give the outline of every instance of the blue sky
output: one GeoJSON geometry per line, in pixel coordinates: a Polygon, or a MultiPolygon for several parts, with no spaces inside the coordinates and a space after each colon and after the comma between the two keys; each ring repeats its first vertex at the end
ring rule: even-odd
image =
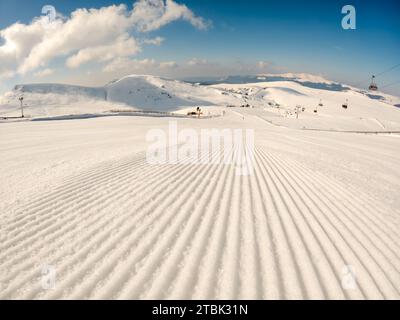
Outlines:
{"type": "MultiPolygon", "coordinates": [[[[143,34],[133,30],[129,32],[137,39],[161,37],[165,39],[160,46],[144,46],[132,58],[138,60],[173,61],[180,65],[195,58],[209,65],[209,68],[203,66],[203,70],[210,70],[210,76],[236,74],[240,71],[237,66],[242,64],[248,66],[263,61],[269,63],[272,72],[303,72],[320,74],[330,79],[352,84],[363,82],[372,74],[381,72],[400,62],[400,1],[383,0],[379,1],[248,1],[240,0],[231,1],[219,0],[176,0],[180,4],[184,4],[196,15],[213,24],[206,30],[201,30],[180,19],[167,24],[161,28],[143,34]],[[341,8],[348,3],[356,7],[357,19],[357,30],[344,30],[341,26],[341,8]]],[[[69,16],[71,12],[78,8],[97,8],[124,3],[131,9],[133,1],[119,1],[95,0],[79,1],[75,0],[43,1],[39,0],[23,1],[0,0],[0,30],[6,28],[17,21],[28,25],[34,17],[40,16],[43,5],[50,4],[65,16],[69,16]]],[[[71,82],[80,77],[80,73],[85,72],[85,83],[96,85],[96,79],[106,80],[107,76],[101,77],[97,76],[98,64],[81,66],[78,70],[69,70],[64,65],[63,57],[57,57],[45,63],[46,67],[56,70],[51,76],[37,79],[31,74],[16,75],[11,78],[1,80],[0,90],[10,87],[15,82],[51,80],[61,82],[71,82]],[[95,79],[90,80],[90,74],[95,79]]],[[[378,78],[379,84],[386,85],[400,81],[400,67],[378,78]]],[[[167,72],[167,76],[186,77],[198,75],[199,70],[188,68],[176,68],[167,72]]],[[[394,85],[387,88],[387,92],[400,94],[400,85],[394,85]]],[[[157,73],[156,67],[152,66],[151,73],[157,73]]]]}

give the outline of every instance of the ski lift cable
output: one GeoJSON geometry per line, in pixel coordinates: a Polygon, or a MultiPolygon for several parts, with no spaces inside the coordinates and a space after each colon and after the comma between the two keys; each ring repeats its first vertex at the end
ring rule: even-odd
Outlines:
{"type": "MultiPolygon", "coordinates": [[[[373,75],[373,82],[374,80],[374,79],[387,73],[391,71],[400,66],[400,63],[397,64],[375,75],[373,75]]],[[[362,84],[368,83],[372,80],[369,79],[368,80],[364,80],[352,86],[356,88],[360,86],[362,84]]],[[[382,87],[379,89],[383,89],[398,83],[399,82],[396,82],[382,87]]],[[[334,94],[332,93],[328,94],[329,97],[334,94]]]]}
{"type": "MultiPolygon", "coordinates": [[[[391,71],[400,66],[400,63],[397,64],[375,75],[373,75],[373,80],[377,77],[387,73],[391,71]]],[[[361,84],[368,83],[372,80],[370,78],[368,79],[351,86],[356,88],[360,86],[361,84]]],[[[382,87],[379,89],[384,89],[388,87],[396,84],[400,82],[400,81],[382,87]]],[[[325,98],[332,96],[333,96],[334,93],[332,92],[330,93],[328,93],[325,98]]],[[[348,104],[348,100],[346,98],[346,101],[344,105],[346,105],[348,104]]]]}
{"type": "Polygon", "coordinates": [[[397,64],[386,70],[374,76],[376,77],[380,76],[391,71],[400,66],[400,63],[397,64]]]}
{"type": "Polygon", "coordinates": [[[394,85],[400,83],[400,81],[397,81],[395,82],[381,87],[381,89],[383,89],[394,85]]]}
{"type": "MultiPolygon", "coordinates": [[[[391,71],[400,66],[400,63],[397,64],[375,75],[374,74],[374,78],[376,78],[391,71]]],[[[355,84],[354,86],[353,84],[353,87],[357,87],[361,85],[362,84],[370,82],[371,80],[369,77],[368,80],[364,80],[360,82],[355,84]]]]}

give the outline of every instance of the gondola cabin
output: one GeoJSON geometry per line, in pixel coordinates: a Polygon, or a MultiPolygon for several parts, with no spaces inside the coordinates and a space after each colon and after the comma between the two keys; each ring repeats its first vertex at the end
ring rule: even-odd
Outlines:
{"type": "Polygon", "coordinates": [[[378,89],[378,87],[375,81],[375,77],[373,74],[372,78],[371,85],[370,83],[369,90],[372,91],[377,91],[378,89]]]}

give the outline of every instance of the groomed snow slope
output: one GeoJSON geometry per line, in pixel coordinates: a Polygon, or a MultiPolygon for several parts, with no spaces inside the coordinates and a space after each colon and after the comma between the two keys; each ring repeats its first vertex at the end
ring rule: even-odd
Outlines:
{"type": "Polygon", "coordinates": [[[398,194],[400,187],[400,136],[301,131],[274,126],[261,119],[264,114],[252,115],[250,109],[235,110],[228,109],[225,117],[204,120],[186,119],[178,120],[179,129],[230,128],[255,128],[255,170],[252,176],[237,176],[235,167],[227,165],[148,165],[145,158],[147,130],[158,128],[167,129],[169,119],[120,117],[66,121],[9,123],[0,125],[0,170],[0,299],[95,299],[165,299],[400,299],[400,205],[398,194]],[[55,267],[54,288],[47,290],[42,287],[43,266],[55,267]],[[354,269],[355,285],[349,287],[347,265],[354,269]]]}

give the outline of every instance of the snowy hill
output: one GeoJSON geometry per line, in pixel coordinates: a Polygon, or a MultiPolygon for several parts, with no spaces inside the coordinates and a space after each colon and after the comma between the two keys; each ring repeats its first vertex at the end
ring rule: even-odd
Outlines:
{"type": "Polygon", "coordinates": [[[107,100],[126,104],[126,105],[146,110],[169,111],[176,111],[186,107],[199,106],[213,106],[218,105],[222,106],[229,103],[238,102],[236,97],[229,97],[221,95],[221,90],[174,80],[170,80],[151,76],[144,76],[132,75],[123,78],[106,86],[105,89],[107,93],[107,100]]]}
{"type": "Polygon", "coordinates": [[[15,86],[13,90],[0,97],[0,116],[16,116],[20,114],[19,108],[20,104],[18,98],[23,95],[27,113],[33,117],[45,115],[49,116],[71,114],[81,114],[110,111],[114,109],[164,111],[176,111],[195,106],[224,106],[228,104],[240,104],[240,98],[235,95],[224,95],[219,89],[151,76],[133,75],[111,82],[103,87],[93,88],[79,86],[58,84],[28,84],[15,86]]]}
{"type": "Polygon", "coordinates": [[[197,106],[220,113],[219,108],[248,106],[251,111],[247,112],[277,125],[305,129],[352,130],[400,130],[400,111],[397,106],[400,102],[400,98],[377,92],[370,92],[335,83],[318,76],[302,74],[285,74],[281,75],[266,75],[229,77],[208,85],[203,85],[145,75],[130,75],[97,88],[57,84],[36,84],[16,85],[14,90],[0,97],[0,116],[20,116],[19,97],[24,96],[25,114],[31,117],[105,113],[114,110],[134,110],[178,112],[183,113],[197,106]],[[345,104],[349,105],[347,109],[341,108],[345,104]],[[298,118],[296,110],[300,110],[298,118]]]}
{"type": "Polygon", "coordinates": [[[379,92],[374,94],[354,88],[349,87],[345,90],[329,90],[315,82],[311,86],[309,79],[304,82],[286,81],[261,82],[241,84],[217,84],[212,87],[234,94],[240,94],[251,104],[257,106],[251,113],[276,125],[294,128],[305,129],[376,131],[400,130],[400,109],[395,105],[399,103],[400,98],[379,92]],[[347,104],[347,109],[342,107],[347,104]]]}

